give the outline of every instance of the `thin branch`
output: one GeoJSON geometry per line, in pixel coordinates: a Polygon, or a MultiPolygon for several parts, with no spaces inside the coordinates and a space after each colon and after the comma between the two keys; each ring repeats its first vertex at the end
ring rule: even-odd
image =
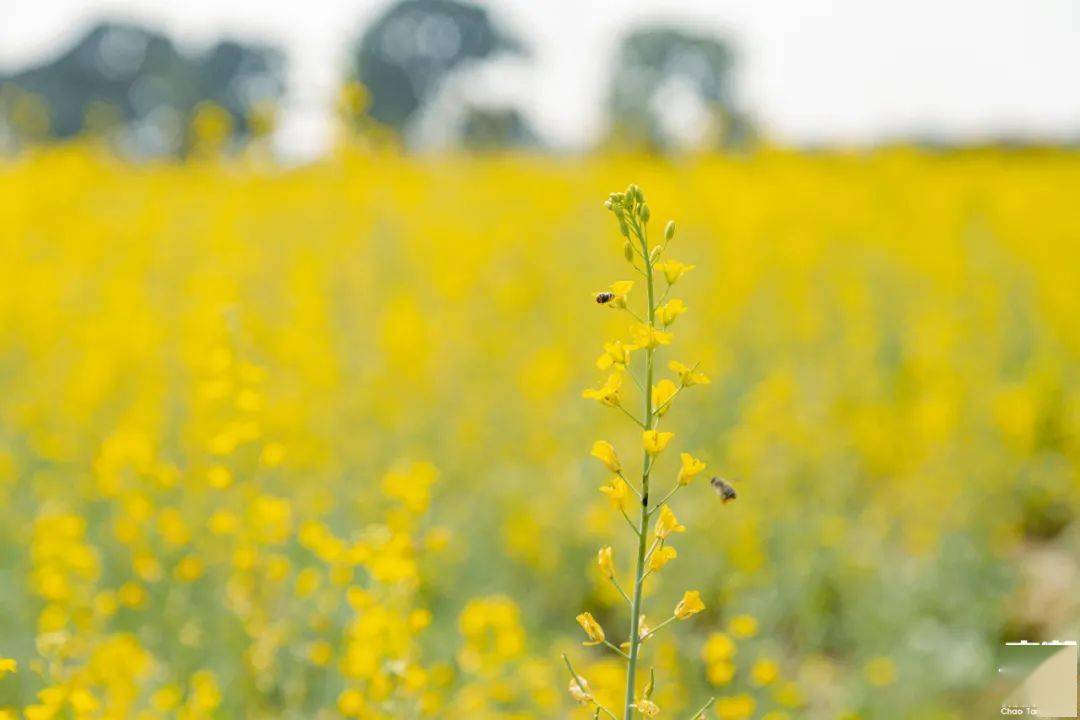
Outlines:
{"type": "Polygon", "coordinates": [[[646,639],[651,637],[657,633],[660,630],[670,623],[676,620],[676,616],[673,615],[654,628],[651,629],[640,639],[642,643],[646,639]]]}
{"type": "Polygon", "coordinates": [[[715,701],[715,697],[710,697],[708,701],[697,711],[693,715],[692,714],[688,720],[703,720],[706,711],[712,706],[715,701]]]}
{"type": "Polygon", "coordinates": [[[618,720],[617,716],[605,707],[599,704],[587,689],[584,681],[576,672],[573,668],[569,660],[568,656],[564,653],[562,657],[567,667],[572,679],[577,685],[581,692],[588,695],[598,711],[602,711],[613,720],[618,720]]]}
{"type": "Polygon", "coordinates": [[[611,649],[624,658],[628,660],[629,656],[620,648],[616,646],[609,641],[605,640],[604,644],[611,649]]]}
{"type": "Polygon", "coordinates": [[[673,495],[681,489],[682,485],[677,483],[663,498],[650,509],[650,515],[655,512],[665,504],[666,504],[673,495]]]}
{"type": "Polygon", "coordinates": [[[631,489],[640,500],[642,496],[640,492],[634,485],[627,481],[620,471],[620,472],[616,475],[626,483],[627,487],[631,489]]]}
{"type": "Polygon", "coordinates": [[[642,429],[646,429],[645,424],[641,422],[638,418],[627,410],[621,405],[615,405],[636,424],[642,429]]]}
{"type": "Polygon", "coordinates": [[[632,606],[632,601],[615,578],[613,575],[610,579],[613,584],[616,588],[620,594],[627,603],[632,606]]]}

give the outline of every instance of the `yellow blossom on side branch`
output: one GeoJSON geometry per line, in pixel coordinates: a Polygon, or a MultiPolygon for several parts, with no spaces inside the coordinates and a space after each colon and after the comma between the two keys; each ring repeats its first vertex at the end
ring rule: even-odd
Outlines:
{"type": "Polygon", "coordinates": [[[625,510],[629,497],[629,486],[621,477],[617,476],[612,478],[608,484],[600,487],[600,491],[608,497],[616,509],[625,510]]]}
{"type": "Polygon", "coordinates": [[[604,343],[604,354],[599,357],[596,362],[598,369],[605,371],[614,367],[617,369],[625,369],[630,361],[632,352],[638,348],[635,345],[623,342],[619,340],[604,343]]]}
{"type": "Polygon", "coordinates": [[[609,442],[603,441],[597,441],[593,444],[591,455],[601,461],[607,469],[614,473],[621,473],[621,466],[614,448],[609,442]]]}
{"type": "Polygon", "coordinates": [[[657,549],[650,557],[649,564],[649,569],[653,571],[657,571],[663,568],[667,563],[676,558],[678,554],[676,549],[670,546],[666,546],[657,549]]]}
{"type": "Polygon", "coordinates": [[[677,477],[677,481],[680,486],[687,486],[693,478],[704,470],[706,466],[704,462],[694,457],[688,453],[681,453],[680,458],[681,466],[677,477]]]}
{"type": "Polygon", "coordinates": [[[587,646],[597,645],[603,643],[605,639],[605,634],[603,629],[593,616],[588,612],[577,615],[576,620],[588,636],[591,642],[582,643],[587,646]]]}
{"type": "Polygon", "coordinates": [[[674,298],[656,310],[656,319],[666,327],[674,323],[679,316],[687,311],[687,308],[681,299],[674,298]]]}
{"type": "Polygon", "coordinates": [[[697,372],[693,369],[677,361],[672,360],[668,366],[679,378],[681,385],[687,387],[702,384],[708,384],[711,382],[708,376],[703,373],[697,372]]]}
{"type": "Polygon", "coordinates": [[[664,416],[670,407],[670,402],[679,389],[675,385],[671,380],[665,379],[654,385],[652,391],[654,412],[660,417],[664,416]]]}
{"type": "Polygon", "coordinates": [[[639,324],[632,327],[630,331],[634,339],[634,343],[638,347],[651,350],[663,345],[671,344],[673,337],[672,333],[659,330],[646,324],[639,324]]]}
{"type": "Polygon", "coordinates": [[[660,514],[655,526],[654,533],[657,539],[665,539],[673,533],[680,533],[686,530],[685,526],[679,523],[674,513],[669,506],[665,505],[661,509],[660,514]]]}
{"type": "Polygon", "coordinates": [[[656,263],[655,268],[661,272],[669,285],[674,284],[686,273],[694,269],[696,265],[688,265],[675,260],[669,260],[656,263]]]}
{"type": "Polygon", "coordinates": [[[587,389],[582,393],[582,397],[588,399],[594,399],[607,406],[616,407],[620,405],[620,400],[619,393],[622,383],[622,379],[621,375],[617,373],[612,373],[601,387],[594,389],[587,389]]]}
{"type": "Polygon", "coordinates": [[[676,433],[671,432],[652,430],[647,430],[643,432],[643,445],[646,452],[650,455],[657,455],[664,451],[676,433]]]}
{"type": "Polygon", "coordinates": [[[613,561],[613,551],[611,546],[603,546],[598,552],[598,566],[603,576],[608,579],[613,579],[615,572],[613,561]]]}
{"type": "Polygon", "coordinates": [[[674,612],[674,616],[681,620],[686,619],[704,610],[705,606],[700,597],[699,591],[687,591],[676,606],[674,612]]]}

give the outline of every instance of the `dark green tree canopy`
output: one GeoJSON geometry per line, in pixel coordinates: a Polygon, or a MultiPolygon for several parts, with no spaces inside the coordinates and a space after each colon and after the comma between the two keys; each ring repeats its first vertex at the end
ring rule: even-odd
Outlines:
{"type": "Polygon", "coordinates": [[[434,95],[448,74],[466,62],[486,59],[500,52],[521,52],[522,46],[495,27],[486,9],[454,0],[403,0],[390,9],[365,31],[356,48],[352,67],[353,76],[367,87],[370,97],[369,116],[401,132],[434,95]]]}
{"type": "Polygon", "coordinates": [[[181,151],[185,130],[198,103],[211,100],[230,114],[234,137],[241,138],[248,132],[251,109],[261,103],[274,102],[283,94],[283,55],[275,49],[226,40],[201,54],[188,55],[180,51],[167,36],[132,24],[107,22],[96,26],[57,58],[8,77],[0,77],[0,86],[37,97],[48,109],[48,136],[62,140],[83,131],[89,111],[95,107],[108,107],[118,122],[128,126],[135,151],[150,154],[181,151]]]}

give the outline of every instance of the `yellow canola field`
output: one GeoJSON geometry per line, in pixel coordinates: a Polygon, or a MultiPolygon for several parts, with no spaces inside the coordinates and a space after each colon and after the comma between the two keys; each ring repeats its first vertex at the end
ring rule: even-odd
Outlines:
{"type": "MultiPolygon", "coordinates": [[[[287,170],[245,161],[129,165],[77,146],[27,153],[0,166],[0,659],[0,718],[501,718],[592,718],[572,702],[559,653],[571,651],[600,698],[617,707],[622,666],[601,648],[584,649],[574,616],[587,607],[601,620],[626,614],[594,564],[621,519],[597,488],[607,479],[588,451],[596,438],[641,447],[622,417],[580,397],[597,382],[602,341],[626,334],[626,317],[594,304],[591,294],[626,276],[621,237],[601,203],[609,192],[639,182],[658,221],[678,220],[672,255],[697,266],[678,286],[690,312],[676,324],[677,356],[712,376],[671,411],[681,445],[737,486],[739,500],[722,508],[704,480],[688,488],[677,509],[690,532],[648,595],[654,607],[669,607],[685,587],[699,587],[707,609],[645,647],[664,718],[681,718],[713,693],[715,718],[966,718],[981,702],[995,712],[992,682],[1002,639],[1077,636],[1080,431],[1080,155],[1066,151],[977,151],[937,154],[902,148],[861,155],[766,152],[739,158],[408,158],[343,154],[315,165],[287,170]]],[[[673,478],[679,459],[674,453],[656,471],[673,478]]]]}

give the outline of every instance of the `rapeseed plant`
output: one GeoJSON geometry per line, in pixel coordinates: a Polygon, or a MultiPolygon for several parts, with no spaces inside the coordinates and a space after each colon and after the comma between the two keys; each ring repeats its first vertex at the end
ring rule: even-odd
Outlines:
{"type": "MultiPolygon", "coordinates": [[[[629,592],[620,584],[612,545],[600,547],[597,562],[602,576],[613,585],[629,607],[629,639],[619,647],[610,641],[600,623],[587,611],[576,617],[588,639],[586,646],[604,645],[626,662],[625,689],[622,718],[629,720],[638,714],[651,719],[662,711],[652,697],[656,689],[655,671],[650,670],[648,683],[639,691],[637,681],[642,659],[642,644],[672,622],[685,620],[705,609],[699,590],[686,590],[669,617],[654,627],[647,626],[642,590],[648,577],[678,557],[678,550],[670,544],[673,535],[686,531],[669,504],[673,497],[707,467],[703,461],[685,452],[680,454],[680,465],[670,486],[656,501],[653,480],[657,463],[675,437],[675,432],[658,429],[676,398],[687,387],[710,383],[707,375],[672,359],[668,366],[677,379],[656,378],[658,348],[672,344],[674,334],[668,329],[688,308],[680,298],[668,298],[674,285],[695,266],[665,257],[677,230],[673,220],[666,224],[661,242],[650,244],[647,227],[652,213],[639,186],[631,184],[624,193],[613,193],[603,205],[614,214],[624,241],[623,256],[645,283],[643,308],[636,312],[629,298],[636,282],[624,279],[611,284],[609,289],[594,294],[595,302],[626,314],[634,321],[629,330],[631,338],[606,341],[596,367],[610,373],[599,388],[584,390],[583,397],[619,410],[641,429],[642,466],[639,480],[630,483],[613,444],[597,439],[591,452],[613,476],[601,489],[624,518],[632,534],[635,548],[633,577],[629,592]],[[622,393],[624,376],[628,376],[641,394],[642,413],[639,417],[628,407],[622,393]],[[636,517],[628,510],[636,497],[636,517]],[[633,357],[641,357],[635,370],[633,357]]],[[[595,718],[603,714],[617,720],[618,716],[594,696],[586,679],[575,671],[569,657],[563,656],[571,677],[569,692],[574,701],[593,706],[595,718]]],[[[714,701],[710,698],[691,718],[701,718],[714,701]]]]}

